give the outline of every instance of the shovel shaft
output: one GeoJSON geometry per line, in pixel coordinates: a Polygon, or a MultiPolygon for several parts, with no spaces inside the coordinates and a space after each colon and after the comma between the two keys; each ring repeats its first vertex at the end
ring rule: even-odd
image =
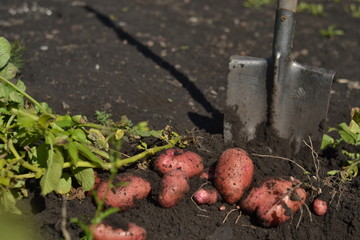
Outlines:
{"type": "Polygon", "coordinates": [[[277,9],[276,17],[274,34],[273,47],[273,56],[275,59],[281,57],[282,59],[286,59],[290,57],[293,44],[294,33],[295,29],[295,12],[290,10],[284,9],[277,9]]]}
{"type": "Polygon", "coordinates": [[[278,9],[286,9],[291,11],[296,12],[297,4],[297,0],[279,0],[278,3],[278,9]]]}

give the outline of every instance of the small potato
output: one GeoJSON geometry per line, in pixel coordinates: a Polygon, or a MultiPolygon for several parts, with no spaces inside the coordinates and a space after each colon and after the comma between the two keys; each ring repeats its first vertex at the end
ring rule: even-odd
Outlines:
{"type": "Polygon", "coordinates": [[[117,177],[113,184],[116,187],[110,188],[106,194],[106,192],[109,183],[105,181],[105,182],[100,183],[97,189],[97,193],[98,199],[105,199],[106,205],[117,208],[120,208],[121,211],[125,211],[132,208],[136,206],[136,202],[146,197],[150,193],[151,189],[150,183],[146,180],[138,176],[130,174],[125,174],[117,177]],[[117,187],[116,185],[121,185],[117,187]]]}
{"type": "Polygon", "coordinates": [[[175,206],[183,200],[190,188],[188,181],[188,177],[186,175],[182,170],[178,169],[174,169],[164,175],[160,182],[160,188],[158,197],[158,201],[159,205],[165,208],[169,208],[175,206]]]}
{"type": "Polygon", "coordinates": [[[218,198],[218,194],[216,189],[212,188],[200,188],[194,193],[193,198],[196,203],[200,205],[204,204],[209,205],[211,205],[217,202],[218,198]]]}
{"type": "Polygon", "coordinates": [[[298,211],[302,204],[304,204],[306,197],[306,191],[298,186],[300,182],[296,179],[292,178],[289,180],[280,179],[269,179],[263,182],[257,187],[252,188],[250,192],[245,199],[242,200],[240,206],[241,209],[250,213],[255,213],[261,224],[266,227],[273,227],[288,220],[298,211]]]}
{"type": "Polygon", "coordinates": [[[321,216],[325,214],[326,214],[327,210],[327,202],[322,200],[318,198],[314,200],[313,205],[313,210],[316,215],[321,216]]]}
{"type": "Polygon", "coordinates": [[[146,240],[146,231],[144,228],[140,227],[133,223],[128,223],[128,229],[124,230],[120,228],[116,229],[108,225],[101,223],[102,224],[93,225],[89,227],[92,232],[94,239],[95,240],[146,240]]]}
{"type": "Polygon", "coordinates": [[[195,176],[200,175],[204,168],[202,158],[197,154],[193,152],[189,151],[186,152],[181,149],[172,148],[167,150],[159,155],[159,157],[155,160],[154,164],[154,168],[158,171],[163,175],[170,171],[174,169],[180,169],[184,171],[188,178],[191,178],[195,176]]]}
{"type": "Polygon", "coordinates": [[[252,161],[247,152],[242,149],[238,148],[231,148],[224,151],[221,155],[216,166],[214,174],[214,183],[216,188],[219,192],[223,199],[229,204],[233,204],[240,200],[244,193],[247,187],[251,184],[253,177],[254,169],[254,165],[252,161]]]}

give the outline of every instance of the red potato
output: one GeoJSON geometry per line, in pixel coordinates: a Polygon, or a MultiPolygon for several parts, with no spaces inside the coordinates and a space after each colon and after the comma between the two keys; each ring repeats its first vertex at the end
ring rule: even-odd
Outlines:
{"type": "Polygon", "coordinates": [[[115,187],[109,189],[106,196],[105,196],[107,188],[109,183],[106,181],[100,183],[97,189],[97,195],[98,199],[105,199],[106,205],[117,208],[120,208],[121,211],[125,211],[132,208],[136,206],[136,202],[146,197],[150,193],[151,189],[150,183],[146,180],[138,176],[130,174],[123,174],[125,175],[118,176],[114,182],[115,187]],[[118,182],[120,186],[116,186],[118,182]]]}
{"type": "Polygon", "coordinates": [[[196,203],[200,205],[204,204],[209,205],[211,205],[217,202],[218,198],[218,194],[216,189],[212,188],[200,188],[194,193],[193,198],[196,203]]]}
{"type": "Polygon", "coordinates": [[[245,190],[251,183],[253,178],[254,170],[254,166],[253,162],[247,153],[247,152],[239,148],[231,148],[224,151],[221,155],[215,169],[214,176],[214,183],[216,188],[219,192],[223,199],[229,204],[233,204],[240,200],[243,195],[245,190]]]}
{"type": "Polygon", "coordinates": [[[289,180],[280,179],[270,179],[263,182],[257,187],[252,188],[246,198],[241,201],[240,206],[241,209],[250,213],[256,213],[257,217],[262,225],[266,227],[274,227],[290,219],[299,209],[304,203],[306,199],[306,191],[298,186],[300,182],[296,179],[292,178],[289,180]]]}
{"type": "Polygon", "coordinates": [[[188,177],[186,175],[182,170],[178,169],[174,169],[164,175],[160,182],[160,188],[158,197],[158,201],[159,205],[165,208],[169,208],[175,206],[183,200],[190,188],[188,181],[188,177]]]}
{"type": "Polygon", "coordinates": [[[313,210],[316,215],[321,216],[325,214],[326,214],[327,210],[327,202],[322,200],[318,198],[314,200],[313,205],[313,210]]]}
{"type": "Polygon", "coordinates": [[[95,225],[90,226],[90,231],[91,229],[94,239],[95,240],[146,240],[146,231],[144,228],[140,227],[133,223],[129,223],[128,225],[128,229],[126,231],[120,228],[116,229],[114,229],[110,226],[102,223],[101,224],[95,225]]]}
{"type": "Polygon", "coordinates": [[[186,174],[189,179],[195,176],[200,175],[204,168],[202,158],[197,154],[193,152],[189,151],[186,152],[181,149],[172,148],[167,150],[159,155],[159,157],[155,160],[154,165],[155,169],[163,175],[170,171],[174,169],[179,169],[183,170],[186,174]]]}

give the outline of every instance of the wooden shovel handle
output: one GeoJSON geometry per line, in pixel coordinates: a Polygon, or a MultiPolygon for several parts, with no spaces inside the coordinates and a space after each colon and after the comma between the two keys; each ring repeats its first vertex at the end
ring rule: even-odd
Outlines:
{"type": "Polygon", "coordinates": [[[291,11],[296,12],[297,4],[297,0],[278,0],[278,9],[286,9],[291,11]]]}

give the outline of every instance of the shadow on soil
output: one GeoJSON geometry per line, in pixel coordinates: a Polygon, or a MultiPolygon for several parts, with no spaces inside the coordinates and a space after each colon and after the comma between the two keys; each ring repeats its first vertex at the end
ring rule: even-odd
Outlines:
{"type": "Polygon", "coordinates": [[[92,13],[96,15],[96,16],[103,25],[113,30],[121,41],[127,41],[128,44],[134,47],[145,57],[151,60],[155,63],[160,67],[165,70],[178,81],[181,83],[184,88],[188,91],[192,98],[202,106],[212,117],[203,116],[199,114],[191,112],[188,113],[189,117],[194,124],[200,128],[203,129],[212,134],[219,133],[223,133],[223,114],[210,103],[206,98],[199,88],[193,83],[189,79],[185,74],[177,70],[174,65],[171,64],[148,48],[148,47],[139,41],[130,34],[125,31],[119,26],[118,26],[107,16],[99,12],[90,6],[86,5],[87,6],[82,7],[87,11],[92,13]]]}

